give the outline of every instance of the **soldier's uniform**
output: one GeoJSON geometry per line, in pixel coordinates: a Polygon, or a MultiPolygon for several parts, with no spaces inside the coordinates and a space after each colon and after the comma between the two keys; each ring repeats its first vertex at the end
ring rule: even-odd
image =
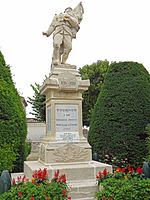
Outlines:
{"type": "Polygon", "coordinates": [[[75,38],[76,33],[79,29],[79,26],[78,19],[74,16],[67,13],[60,13],[59,15],[55,15],[49,28],[47,32],[47,36],[50,36],[53,32],[53,48],[54,46],[53,54],[53,64],[58,64],[65,63],[72,48],[72,38],[75,38]],[[62,61],[61,58],[61,54],[62,56],[62,61]]]}

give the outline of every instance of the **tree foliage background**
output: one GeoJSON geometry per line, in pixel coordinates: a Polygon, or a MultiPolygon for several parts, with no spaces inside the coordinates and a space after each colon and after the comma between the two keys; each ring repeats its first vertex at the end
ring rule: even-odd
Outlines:
{"type": "Polygon", "coordinates": [[[95,105],[91,121],[88,139],[90,144],[91,144],[94,152],[98,153],[101,160],[105,159],[105,155],[111,156],[112,158],[123,159],[128,158],[129,163],[137,163],[142,162],[147,155],[146,141],[147,135],[145,131],[145,127],[150,121],[150,75],[146,70],[143,65],[135,62],[120,62],[118,63],[112,63],[109,68],[108,72],[95,105]]]}
{"type": "Polygon", "coordinates": [[[88,79],[90,79],[90,85],[88,89],[88,90],[83,93],[83,100],[82,104],[83,116],[83,125],[89,126],[92,112],[98,96],[105,78],[107,72],[109,67],[109,63],[106,59],[105,61],[97,61],[97,62],[90,65],[86,65],[81,68],[79,68],[79,73],[80,73],[83,80],[88,79]]]}
{"type": "Polygon", "coordinates": [[[12,78],[10,67],[6,64],[3,56],[1,50],[0,52],[0,173],[4,170],[9,169],[7,170],[22,171],[23,169],[23,163],[25,159],[25,142],[27,133],[26,118],[25,111],[20,97],[14,85],[12,78]]]}
{"type": "Polygon", "coordinates": [[[28,97],[28,104],[29,102],[32,106],[33,112],[30,112],[30,114],[32,114],[35,118],[37,121],[44,122],[46,121],[46,113],[45,96],[40,94],[40,85],[37,83],[33,84],[35,85],[31,85],[32,88],[34,92],[34,96],[31,98],[32,97],[28,97]]]}

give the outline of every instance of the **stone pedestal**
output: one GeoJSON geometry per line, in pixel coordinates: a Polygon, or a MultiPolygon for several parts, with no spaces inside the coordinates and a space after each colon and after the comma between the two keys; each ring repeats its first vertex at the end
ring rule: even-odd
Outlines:
{"type": "Polygon", "coordinates": [[[88,144],[87,139],[83,137],[82,122],[82,93],[87,90],[90,84],[89,80],[81,80],[81,77],[77,70],[75,66],[67,65],[62,65],[53,68],[49,76],[44,82],[41,88],[41,94],[46,95],[46,134],[42,141],[40,145],[39,152],[39,157],[38,161],[26,161],[24,165],[24,171],[27,176],[31,177],[34,170],[41,168],[47,168],[49,173],[49,177],[52,178],[55,170],[59,169],[61,173],[65,173],[68,181],[73,187],[71,194],[73,199],[94,199],[94,195],[97,190],[96,180],[96,176],[97,172],[106,168],[111,172],[113,168],[109,165],[104,164],[92,160],[91,146],[88,144]]]}
{"type": "Polygon", "coordinates": [[[31,144],[31,151],[26,160],[30,161],[34,161],[39,159],[39,151],[40,141],[32,141],[31,144]]]}

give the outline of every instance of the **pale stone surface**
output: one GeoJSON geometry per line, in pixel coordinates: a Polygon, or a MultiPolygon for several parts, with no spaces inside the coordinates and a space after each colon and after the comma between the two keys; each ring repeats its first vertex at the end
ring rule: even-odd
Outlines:
{"type": "Polygon", "coordinates": [[[69,7],[65,9],[64,13],[56,14],[53,19],[47,31],[48,32],[43,32],[43,35],[46,35],[48,38],[53,32],[53,50],[52,63],[52,67],[62,64],[66,63],[67,57],[68,59],[69,54],[72,49],[72,39],[75,38],[76,38],[76,33],[79,31],[80,27],[80,22],[81,22],[84,11],[83,7],[81,2],[76,6],[77,7],[73,9],[69,7]]]}
{"type": "Polygon", "coordinates": [[[14,179],[12,178],[17,179],[17,177],[21,177],[19,176],[23,177],[24,176],[24,172],[20,172],[22,173],[11,173],[11,179],[14,179]]]}
{"type": "Polygon", "coordinates": [[[39,148],[42,138],[45,136],[46,124],[41,122],[38,122],[34,119],[30,119],[32,118],[28,119],[27,124],[27,133],[28,131],[27,138],[29,142],[30,140],[31,144],[31,150],[30,154],[27,158],[27,160],[33,161],[34,160],[38,160],[39,156],[39,148]]]}
{"type": "Polygon", "coordinates": [[[83,181],[83,182],[95,180],[95,184],[96,182],[96,176],[98,172],[98,171],[102,171],[106,168],[111,174],[112,170],[112,166],[110,165],[94,161],[86,162],[81,162],[73,163],[75,162],[65,163],[61,163],[47,164],[47,165],[40,163],[42,162],[34,161],[25,161],[24,164],[25,171],[24,172],[27,176],[27,177],[31,178],[32,176],[32,172],[37,169],[41,168],[42,169],[47,168],[49,175],[50,178],[52,178],[54,174],[55,171],[59,169],[60,170],[60,174],[65,174],[69,183],[74,183],[83,181]]]}
{"type": "Polygon", "coordinates": [[[97,182],[96,184],[95,180],[88,180],[86,181],[81,181],[73,182],[71,183],[72,189],[70,193],[70,194],[73,200],[74,199],[79,200],[79,199],[86,200],[94,200],[95,198],[94,199],[96,192],[98,192],[97,182]]]}
{"type": "Polygon", "coordinates": [[[42,142],[38,141],[32,141],[31,144],[31,151],[27,158],[28,161],[34,161],[38,160],[39,156],[39,152],[40,144],[42,142]]]}
{"type": "Polygon", "coordinates": [[[46,164],[59,163],[76,162],[87,161],[91,161],[91,148],[89,144],[85,141],[82,142],[66,143],[51,142],[47,143],[42,143],[40,147],[40,158],[39,156],[40,161],[46,164]]]}
{"type": "Polygon", "coordinates": [[[69,142],[73,141],[77,141],[79,140],[78,125],[78,106],[74,104],[57,104],[56,107],[56,141],[64,141],[64,140],[69,142]]]}
{"type": "Polygon", "coordinates": [[[46,106],[47,110],[46,115],[46,134],[40,146],[40,155],[39,157],[40,161],[46,164],[62,162],[68,162],[91,161],[91,148],[86,139],[83,135],[82,122],[82,93],[87,89],[90,84],[89,80],[81,80],[81,76],[77,71],[75,66],[62,64],[62,65],[54,68],[48,78],[44,82],[41,88],[41,93],[46,95],[46,106]]]}
{"type": "Polygon", "coordinates": [[[27,139],[30,141],[41,141],[44,136],[45,136],[45,132],[46,124],[41,122],[27,122],[27,139]]]}

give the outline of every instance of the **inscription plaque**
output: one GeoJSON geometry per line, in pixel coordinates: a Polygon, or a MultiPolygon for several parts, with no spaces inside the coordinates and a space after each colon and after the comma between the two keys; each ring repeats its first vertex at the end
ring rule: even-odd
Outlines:
{"type": "Polygon", "coordinates": [[[78,105],[72,104],[57,104],[56,107],[56,140],[59,141],[66,141],[70,142],[79,140],[78,121],[78,105]]]}

